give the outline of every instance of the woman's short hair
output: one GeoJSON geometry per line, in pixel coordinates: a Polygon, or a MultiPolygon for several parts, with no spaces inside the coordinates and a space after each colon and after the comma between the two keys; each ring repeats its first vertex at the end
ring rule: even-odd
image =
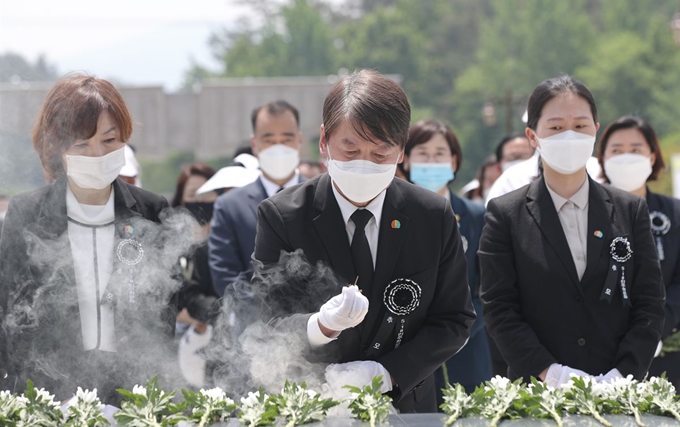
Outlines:
{"type": "Polygon", "coordinates": [[[455,134],[449,126],[442,122],[435,120],[426,120],[417,121],[410,129],[405,147],[405,155],[409,156],[411,151],[417,146],[425,143],[432,139],[435,135],[440,134],[444,137],[450,149],[452,155],[457,156],[456,165],[456,170],[459,171],[462,164],[463,155],[459,142],[455,134]]]}
{"type": "Polygon", "coordinates": [[[55,179],[64,174],[62,155],[77,140],[91,139],[96,133],[98,120],[103,111],[109,113],[119,132],[120,138],[123,142],[128,141],[132,133],[132,119],[121,94],[112,84],[105,80],[81,74],[69,74],[57,81],[46,97],[33,130],[33,145],[41,160],[44,169],[51,179],[55,179]]]}
{"type": "Polygon", "coordinates": [[[604,169],[604,154],[609,141],[614,133],[620,130],[631,129],[636,129],[642,134],[652,153],[655,153],[656,158],[652,168],[652,172],[647,181],[656,180],[661,171],[665,168],[665,165],[656,133],[648,122],[640,117],[634,116],[623,116],[608,125],[601,135],[600,142],[598,147],[597,156],[599,163],[602,168],[602,175],[606,182],[609,182],[604,169]]]}
{"type": "Polygon", "coordinates": [[[175,207],[182,206],[184,202],[183,196],[186,183],[190,176],[194,175],[204,177],[207,181],[216,173],[215,169],[207,165],[199,163],[193,163],[193,164],[186,166],[179,175],[177,180],[175,192],[171,202],[171,207],[175,207]]]}

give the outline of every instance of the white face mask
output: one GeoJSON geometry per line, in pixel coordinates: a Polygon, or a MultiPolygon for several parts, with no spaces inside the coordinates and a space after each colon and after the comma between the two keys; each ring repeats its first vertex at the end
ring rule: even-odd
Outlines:
{"type": "Polygon", "coordinates": [[[540,144],[538,150],[543,160],[553,169],[559,173],[564,174],[572,174],[585,167],[588,160],[591,157],[595,142],[595,136],[591,136],[569,130],[544,139],[536,137],[540,144]]]}
{"type": "MultiPolygon", "coordinates": [[[[334,160],[331,157],[328,163],[328,172],[331,178],[339,188],[346,198],[355,203],[366,203],[373,199],[389,186],[395,176],[397,161],[393,164],[377,164],[373,162],[365,160],[354,160],[345,162],[334,160]]],[[[329,152],[330,158],[330,148],[328,148],[329,152]]]]}
{"type": "Polygon", "coordinates": [[[645,185],[645,183],[652,172],[650,157],[639,154],[626,153],[613,156],[604,161],[604,168],[606,176],[614,187],[627,191],[633,191],[638,189],[645,185]]]}
{"type": "Polygon", "coordinates": [[[79,187],[83,189],[103,189],[109,186],[117,177],[125,164],[125,153],[124,147],[103,156],[96,157],[65,155],[67,174],[75,183],[79,187]]]}
{"type": "Polygon", "coordinates": [[[270,177],[275,180],[281,180],[291,176],[299,164],[299,151],[282,144],[276,144],[258,153],[258,157],[261,170],[270,177]]]}

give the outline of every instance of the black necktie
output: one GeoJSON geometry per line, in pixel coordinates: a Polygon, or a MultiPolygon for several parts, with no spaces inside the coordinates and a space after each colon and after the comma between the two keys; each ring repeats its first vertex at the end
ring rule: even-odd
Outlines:
{"type": "Polygon", "coordinates": [[[275,192],[278,193],[284,190],[284,187],[281,187],[275,192]]]}
{"type": "Polygon", "coordinates": [[[358,285],[360,289],[364,290],[364,295],[371,286],[374,270],[372,257],[370,247],[365,232],[365,227],[369,220],[373,218],[373,214],[368,210],[362,209],[358,209],[350,216],[356,227],[351,244],[351,250],[355,271],[358,276],[358,285]]]}

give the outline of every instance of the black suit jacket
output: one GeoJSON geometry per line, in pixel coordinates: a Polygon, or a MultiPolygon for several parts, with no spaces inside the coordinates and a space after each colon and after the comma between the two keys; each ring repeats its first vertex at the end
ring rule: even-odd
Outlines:
{"type": "MultiPolygon", "coordinates": [[[[672,197],[656,194],[647,190],[647,201],[650,213],[657,211],[666,215],[670,221],[671,226],[667,233],[660,237],[663,247],[664,259],[660,261],[663,280],[665,285],[666,297],[665,313],[666,315],[664,329],[662,335],[664,339],[670,335],[674,329],[680,328],[680,200],[672,197]]],[[[677,370],[680,371],[680,365],[677,370]]]]}
{"type": "Polygon", "coordinates": [[[590,189],[588,206],[587,265],[583,278],[579,281],[568,244],[551,197],[542,177],[527,186],[489,202],[479,253],[481,272],[481,294],[487,326],[509,366],[510,378],[537,376],[554,362],[582,370],[592,375],[603,374],[616,367],[624,376],[630,374],[639,380],[645,376],[660,338],[664,317],[664,293],[659,265],[651,233],[648,209],[643,199],[625,192],[598,184],[589,178],[590,189]],[[626,285],[632,306],[624,306],[619,286],[610,303],[600,298],[610,266],[610,244],[615,237],[627,237],[634,253],[626,265],[626,285]]]}
{"type": "MultiPolygon", "coordinates": [[[[326,362],[345,362],[369,359],[366,355],[385,316],[386,310],[383,300],[383,291],[388,284],[398,278],[412,279],[422,288],[422,296],[419,307],[409,316],[401,346],[395,349],[396,333],[383,345],[375,359],[383,365],[395,379],[399,387],[396,403],[402,411],[423,411],[435,409],[431,376],[437,367],[454,355],[465,343],[475,316],[470,300],[464,252],[452,209],[444,198],[396,178],[387,190],[380,223],[376,269],[371,289],[363,289],[369,300],[369,311],[361,325],[342,332],[337,340],[323,347],[320,356],[326,362]],[[411,392],[426,381],[422,398],[411,392]],[[391,226],[394,220],[400,223],[399,229],[391,226]]],[[[262,202],[258,210],[258,226],[254,257],[257,262],[253,284],[261,293],[273,317],[284,316],[293,312],[314,313],[329,298],[341,291],[341,287],[354,282],[355,274],[345,225],[331,186],[331,178],[325,174],[298,186],[288,189],[262,202]],[[335,285],[325,293],[316,293],[314,283],[303,284],[287,283],[271,286],[268,268],[277,263],[282,253],[301,249],[312,264],[320,262],[332,268],[338,277],[335,285]]]]}
{"type": "Polygon", "coordinates": [[[168,206],[167,199],[119,181],[114,181],[115,238],[114,251],[121,240],[132,236],[143,243],[144,257],[136,266],[124,266],[114,253],[113,270],[107,289],[115,303],[115,324],[117,353],[83,351],[80,317],[71,250],[67,230],[66,195],[67,180],[61,177],[53,184],[32,192],[16,196],[11,200],[0,245],[0,323],[0,366],[7,378],[0,375],[0,389],[23,391],[27,379],[32,379],[37,386],[46,388],[62,399],[71,395],[78,386],[99,387],[103,400],[115,396],[114,387],[127,385],[128,374],[135,378],[133,370],[142,366],[131,367],[125,363],[137,363],[141,354],[161,350],[154,345],[169,342],[174,330],[175,311],[167,299],[173,291],[160,292],[171,283],[171,275],[178,272],[157,254],[166,245],[168,236],[158,231],[159,213],[168,206]],[[151,287],[137,286],[136,304],[128,304],[128,280],[133,276],[138,283],[154,283],[151,287]]]}

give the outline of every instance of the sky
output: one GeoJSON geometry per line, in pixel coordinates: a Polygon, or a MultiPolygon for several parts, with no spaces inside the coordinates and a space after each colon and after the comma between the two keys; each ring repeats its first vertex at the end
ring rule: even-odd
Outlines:
{"type": "Polygon", "coordinates": [[[168,91],[175,91],[181,84],[184,73],[194,61],[215,70],[219,66],[212,57],[207,41],[212,31],[232,25],[241,17],[251,15],[251,10],[231,0],[120,0],[106,2],[94,0],[0,0],[0,53],[12,52],[20,54],[32,62],[42,53],[46,56],[48,63],[56,65],[59,74],[77,70],[122,83],[141,86],[162,85],[168,91]]]}

